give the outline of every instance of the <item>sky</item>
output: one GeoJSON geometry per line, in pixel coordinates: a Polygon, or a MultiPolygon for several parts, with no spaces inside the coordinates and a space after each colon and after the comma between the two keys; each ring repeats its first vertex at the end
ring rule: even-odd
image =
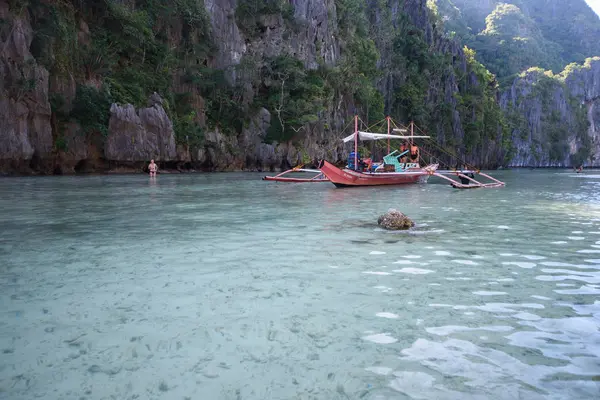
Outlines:
{"type": "Polygon", "coordinates": [[[586,1],[591,8],[600,16],[600,0],[586,0],[586,1]]]}

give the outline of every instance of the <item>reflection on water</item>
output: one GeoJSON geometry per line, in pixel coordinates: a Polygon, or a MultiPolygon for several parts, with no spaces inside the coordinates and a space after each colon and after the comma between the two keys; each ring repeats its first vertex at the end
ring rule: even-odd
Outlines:
{"type": "Polygon", "coordinates": [[[437,183],[399,188],[337,189],[329,184],[282,184],[261,181],[259,174],[163,175],[151,180],[147,175],[0,179],[0,398],[113,399],[156,398],[201,399],[597,399],[600,388],[600,175],[553,171],[505,171],[499,176],[508,182],[507,188],[459,191],[437,183]],[[418,223],[414,233],[390,233],[377,228],[376,218],[389,208],[400,209],[418,223]]]}

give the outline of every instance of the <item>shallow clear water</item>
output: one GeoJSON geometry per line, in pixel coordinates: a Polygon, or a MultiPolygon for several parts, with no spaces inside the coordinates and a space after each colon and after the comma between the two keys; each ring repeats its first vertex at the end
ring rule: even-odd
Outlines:
{"type": "Polygon", "coordinates": [[[0,399],[513,399],[593,399],[600,395],[600,173],[575,174],[565,171],[506,171],[494,174],[507,182],[507,188],[459,191],[441,183],[389,188],[336,189],[332,184],[285,184],[261,181],[258,174],[161,175],[154,182],[145,176],[110,176],[0,179],[0,399]],[[376,217],[391,207],[404,211],[419,224],[411,233],[386,233],[376,226],[376,217]]]}

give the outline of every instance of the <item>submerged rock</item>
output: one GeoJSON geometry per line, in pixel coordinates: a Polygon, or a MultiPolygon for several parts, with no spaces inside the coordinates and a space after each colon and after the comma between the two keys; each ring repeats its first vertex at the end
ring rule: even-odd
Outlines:
{"type": "Polygon", "coordinates": [[[405,230],[409,229],[416,224],[408,217],[404,214],[394,209],[389,209],[387,213],[379,217],[378,224],[385,229],[392,230],[405,230]]]}

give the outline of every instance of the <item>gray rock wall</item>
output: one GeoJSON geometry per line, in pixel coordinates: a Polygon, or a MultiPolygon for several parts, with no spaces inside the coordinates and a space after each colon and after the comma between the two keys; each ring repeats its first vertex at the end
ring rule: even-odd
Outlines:
{"type": "Polygon", "coordinates": [[[515,80],[511,86],[501,95],[501,106],[513,120],[519,120],[512,131],[512,143],[514,147],[514,154],[510,161],[510,166],[545,167],[566,167],[579,162],[577,155],[584,147],[589,147],[592,155],[583,161],[586,166],[600,166],[600,144],[598,127],[600,120],[598,109],[600,105],[600,57],[588,59],[583,66],[568,68],[559,75],[548,77],[538,70],[529,72],[515,80]],[[560,144],[552,151],[552,144],[556,142],[556,137],[564,137],[560,144]]]}
{"type": "Polygon", "coordinates": [[[34,158],[46,169],[51,168],[49,164],[53,147],[53,140],[50,122],[50,105],[48,99],[49,74],[46,69],[38,65],[29,50],[33,37],[33,33],[30,22],[24,14],[16,15],[10,12],[7,0],[0,0],[0,19],[10,22],[10,29],[6,28],[6,32],[0,43],[0,171],[6,164],[20,169],[22,165],[27,164],[34,158]]]}
{"type": "Polygon", "coordinates": [[[175,137],[172,124],[161,104],[157,103],[150,107],[137,110],[131,105],[120,106],[114,103],[111,107],[111,115],[109,123],[109,131],[105,146],[105,158],[110,161],[143,162],[152,159],[159,161],[172,161],[177,160],[177,151],[175,143],[175,137]]]}

